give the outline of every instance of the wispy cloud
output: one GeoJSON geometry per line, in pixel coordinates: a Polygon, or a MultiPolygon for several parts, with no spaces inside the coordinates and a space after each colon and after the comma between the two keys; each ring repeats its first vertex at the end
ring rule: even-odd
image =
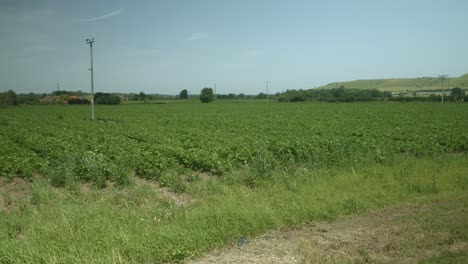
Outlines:
{"type": "Polygon", "coordinates": [[[254,58],[260,56],[264,54],[264,51],[260,50],[249,50],[245,52],[241,55],[244,57],[249,58],[254,58]]]}
{"type": "Polygon", "coordinates": [[[192,41],[204,39],[208,38],[208,34],[206,33],[192,33],[192,34],[185,38],[185,40],[190,41],[192,41]]]}
{"type": "Polygon", "coordinates": [[[122,13],[125,10],[122,8],[119,9],[106,14],[96,17],[84,19],[80,19],[81,22],[87,22],[101,20],[106,19],[111,17],[116,16],[122,13]]]}
{"type": "Polygon", "coordinates": [[[151,56],[160,54],[161,52],[160,50],[156,49],[136,49],[134,50],[128,50],[123,52],[122,54],[127,57],[148,56],[151,56]]]}

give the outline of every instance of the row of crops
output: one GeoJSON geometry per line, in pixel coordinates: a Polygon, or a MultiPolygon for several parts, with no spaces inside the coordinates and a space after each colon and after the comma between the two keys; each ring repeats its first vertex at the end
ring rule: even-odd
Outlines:
{"type": "Polygon", "coordinates": [[[468,106],[459,104],[386,104],[382,103],[350,104],[277,104],[243,103],[221,103],[212,105],[192,104],[140,105],[102,106],[97,108],[98,122],[89,121],[89,109],[85,106],[32,106],[0,108],[0,175],[8,177],[20,176],[30,178],[37,174],[49,177],[58,184],[69,178],[100,183],[106,180],[112,180],[119,184],[126,184],[129,174],[134,173],[140,177],[160,179],[165,173],[180,173],[195,171],[221,175],[245,166],[254,169],[259,173],[266,173],[273,168],[288,164],[306,164],[310,166],[338,166],[351,163],[362,164],[369,160],[384,162],[397,155],[426,156],[447,153],[462,153],[468,148],[468,106]]]}

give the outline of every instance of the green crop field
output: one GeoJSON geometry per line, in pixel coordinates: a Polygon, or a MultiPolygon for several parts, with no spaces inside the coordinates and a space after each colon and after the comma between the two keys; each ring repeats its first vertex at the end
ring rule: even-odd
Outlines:
{"type": "Polygon", "coordinates": [[[240,104],[231,103],[207,105],[196,104],[176,105],[142,105],[103,107],[98,108],[99,121],[94,123],[89,120],[89,107],[43,106],[2,109],[3,124],[0,129],[3,146],[1,150],[1,175],[9,177],[19,176],[30,177],[35,173],[48,176],[59,185],[63,179],[62,175],[53,175],[57,171],[68,173],[81,180],[90,181],[102,187],[107,179],[123,185],[131,171],[141,177],[165,181],[166,172],[198,171],[216,175],[222,175],[245,166],[265,172],[271,167],[294,163],[307,163],[318,167],[351,164],[368,161],[384,161],[400,154],[418,157],[449,153],[463,152],[468,146],[468,123],[466,119],[468,107],[459,105],[422,104],[418,105],[374,104],[341,105],[317,104],[240,104]]]}
{"type": "MultiPolygon", "coordinates": [[[[0,184],[5,186],[0,197],[0,263],[159,263],[191,259],[211,249],[219,248],[243,236],[254,236],[268,230],[320,220],[332,220],[341,216],[412,200],[425,196],[463,193],[468,186],[468,105],[431,103],[363,103],[345,104],[323,103],[231,103],[138,104],[96,107],[97,121],[90,121],[90,106],[25,106],[0,108],[0,184]],[[7,186],[26,184],[20,195],[7,186]]],[[[468,233],[453,240],[467,241],[468,233]]]]}

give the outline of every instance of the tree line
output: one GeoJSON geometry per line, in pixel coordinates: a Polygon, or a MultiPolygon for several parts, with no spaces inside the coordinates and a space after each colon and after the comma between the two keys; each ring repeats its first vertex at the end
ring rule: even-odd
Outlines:
{"type": "MultiPolygon", "coordinates": [[[[415,96],[411,97],[393,97],[392,93],[388,91],[380,91],[376,89],[345,89],[342,85],[340,88],[328,89],[292,90],[288,90],[285,92],[276,94],[276,96],[280,102],[290,102],[313,101],[338,102],[348,102],[371,101],[442,101],[442,95],[432,95],[428,97],[419,97],[415,96]]],[[[457,87],[450,90],[450,95],[444,97],[448,101],[453,101],[457,102],[464,101],[468,102],[468,96],[466,96],[464,91],[460,88],[457,87]]]]}
{"type": "MultiPolygon", "coordinates": [[[[44,93],[40,94],[32,93],[18,94],[12,90],[7,90],[9,91],[0,94],[0,104],[8,105],[29,104],[58,104],[62,103],[75,104],[90,104],[90,94],[87,94],[81,91],[55,91],[49,94],[44,93]]],[[[99,92],[94,95],[94,100],[96,104],[121,104],[121,98],[119,95],[110,93],[103,93],[99,92]]]]}
{"type": "MultiPolygon", "coordinates": [[[[281,102],[323,101],[328,102],[390,101],[408,102],[413,101],[431,101],[435,102],[439,101],[468,102],[468,96],[463,89],[456,87],[451,89],[449,95],[445,96],[432,94],[424,97],[420,96],[403,96],[393,97],[391,92],[385,91],[384,92],[374,89],[346,89],[343,87],[331,89],[289,90],[273,95],[269,95],[270,99],[275,99],[281,102]]],[[[235,93],[223,94],[214,94],[213,89],[206,87],[201,90],[199,95],[195,95],[189,96],[187,89],[183,89],[178,96],[138,93],[122,94],[97,92],[94,96],[94,100],[96,104],[120,104],[122,100],[139,101],[145,101],[159,99],[180,99],[197,98],[203,103],[209,103],[217,99],[266,99],[267,95],[262,92],[256,95],[234,94],[235,93]]],[[[0,104],[5,105],[30,104],[51,103],[86,104],[90,103],[90,95],[81,91],[55,91],[49,94],[37,94],[33,93],[17,94],[11,89],[6,92],[0,93],[0,104]],[[45,100],[50,97],[54,100],[45,100]]]]}

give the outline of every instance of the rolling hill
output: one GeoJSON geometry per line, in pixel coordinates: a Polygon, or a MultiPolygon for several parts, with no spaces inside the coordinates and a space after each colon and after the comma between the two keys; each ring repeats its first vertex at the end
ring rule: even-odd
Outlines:
{"type": "MultiPolygon", "coordinates": [[[[437,77],[421,77],[417,78],[386,79],[355,80],[353,81],[329,83],[323,86],[317,87],[317,89],[331,89],[340,87],[356,89],[376,89],[382,91],[392,91],[396,92],[403,91],[439,90],[442,88],[442,80],[437,77]]],[[[468,88],[468,74],[455,78],[447,78],[444,83],[444,89],[446,90],[453,87],[468,88]]]]}

